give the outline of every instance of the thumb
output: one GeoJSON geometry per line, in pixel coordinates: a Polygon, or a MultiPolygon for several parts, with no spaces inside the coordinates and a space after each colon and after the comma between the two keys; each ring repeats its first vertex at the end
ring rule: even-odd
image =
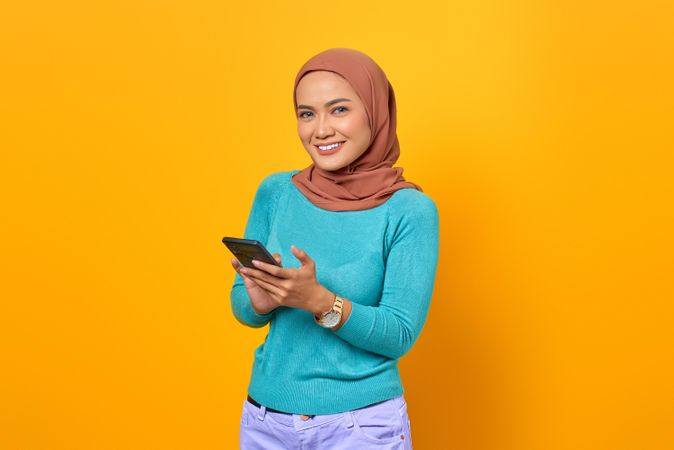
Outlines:
{"type": "Polygon", "coordinates": [[[313,261],[308,255],[305,251],[298,248],[293,245],[291,245],[291,250],[298,260],[299,259],[302,263],[302,265],[307,265],[313,263],[313,261]]]}
{"type": "Polygon", "coordinates": [[[281,254],[277,253],[273,253],[272,255],[277,262],[277,263],[281,264],[281,254]]]}

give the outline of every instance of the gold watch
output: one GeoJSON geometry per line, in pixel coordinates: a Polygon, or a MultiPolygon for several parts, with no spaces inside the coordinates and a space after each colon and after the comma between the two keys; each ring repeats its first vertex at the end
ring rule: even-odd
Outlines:
{"type": "Polygon", "coordinates": [[[323,313],[319,316],[314,315],[314,321],[318,324],[325,328],[332,328],[336,326],[340,321],[342,316],[343,306],[343,298],[335,294],[335,298],[333,302],[332,308],[327,312],[323,313]]]}

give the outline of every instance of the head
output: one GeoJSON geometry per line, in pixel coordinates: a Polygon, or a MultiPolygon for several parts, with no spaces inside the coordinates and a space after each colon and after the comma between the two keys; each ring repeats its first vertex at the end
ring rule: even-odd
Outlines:
{"type": "Polygon", "coordinates": [[[335,72],[324,70],[316,70],[307,73],[301,78],[296,88],[298,134],[303,145],[317,167],[326,171],[334,171],[346,167],[361,156],[370,146],[372,136],[367,111],[359,95],[345,78],[335,72]],[[339,142],[338,148],[323,151],[318,147],[339,142]]]}
{"type": "Polygon", "coordinates": [[[418,185],[405,181],[402,176],[403,168],[394,166],[401,152],[396,132],[396,103],[393,88],[380,66],[367,54],[351,48],[330,48],[315,55],[305,62],[296,74],[293,89],[294,107],[298,123],[298,135],[314,163],[292,176],[293,184],[313,203],[322,208],[334,211],[350,211],[367,209],[383,203],[397,190],[410,187],[422,190],[418,185]],[[323,151],[318,146],[335,142],[343,143],[339,148],[323,151]]]}

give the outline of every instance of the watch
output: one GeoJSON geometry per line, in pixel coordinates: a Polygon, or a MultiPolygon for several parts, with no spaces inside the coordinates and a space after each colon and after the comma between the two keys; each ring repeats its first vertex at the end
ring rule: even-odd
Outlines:
{"type": "Polygon", "coordinates": [[[314,315],[314,321],[318,324],[325,328],[332,328],[337,325],[340,321],[342,316],[343,304],[343,298],[335,294],[335,298],[331,309],[327,312],[323,313],[319,316],[314,315]]]}

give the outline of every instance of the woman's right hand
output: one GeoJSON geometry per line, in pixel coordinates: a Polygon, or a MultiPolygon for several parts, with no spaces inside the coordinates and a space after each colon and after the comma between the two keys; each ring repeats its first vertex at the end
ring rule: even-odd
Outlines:
{"type": "MultiPolygon", "coordinates": [[[[248,294],[250,298],[253,309],[256,313],[262,315],[267,314],[279,306],[269,294],[264,289],[259,286],[250,278],[245,275],[240,273],[240,269],[243,267],[237,259],[233,258],[231,260],[232,265],[236,271],[242,278],[248,294]]],[[[271,254],[277,262],[281,265],[281,255],[277,253],[271,254]]]]}

